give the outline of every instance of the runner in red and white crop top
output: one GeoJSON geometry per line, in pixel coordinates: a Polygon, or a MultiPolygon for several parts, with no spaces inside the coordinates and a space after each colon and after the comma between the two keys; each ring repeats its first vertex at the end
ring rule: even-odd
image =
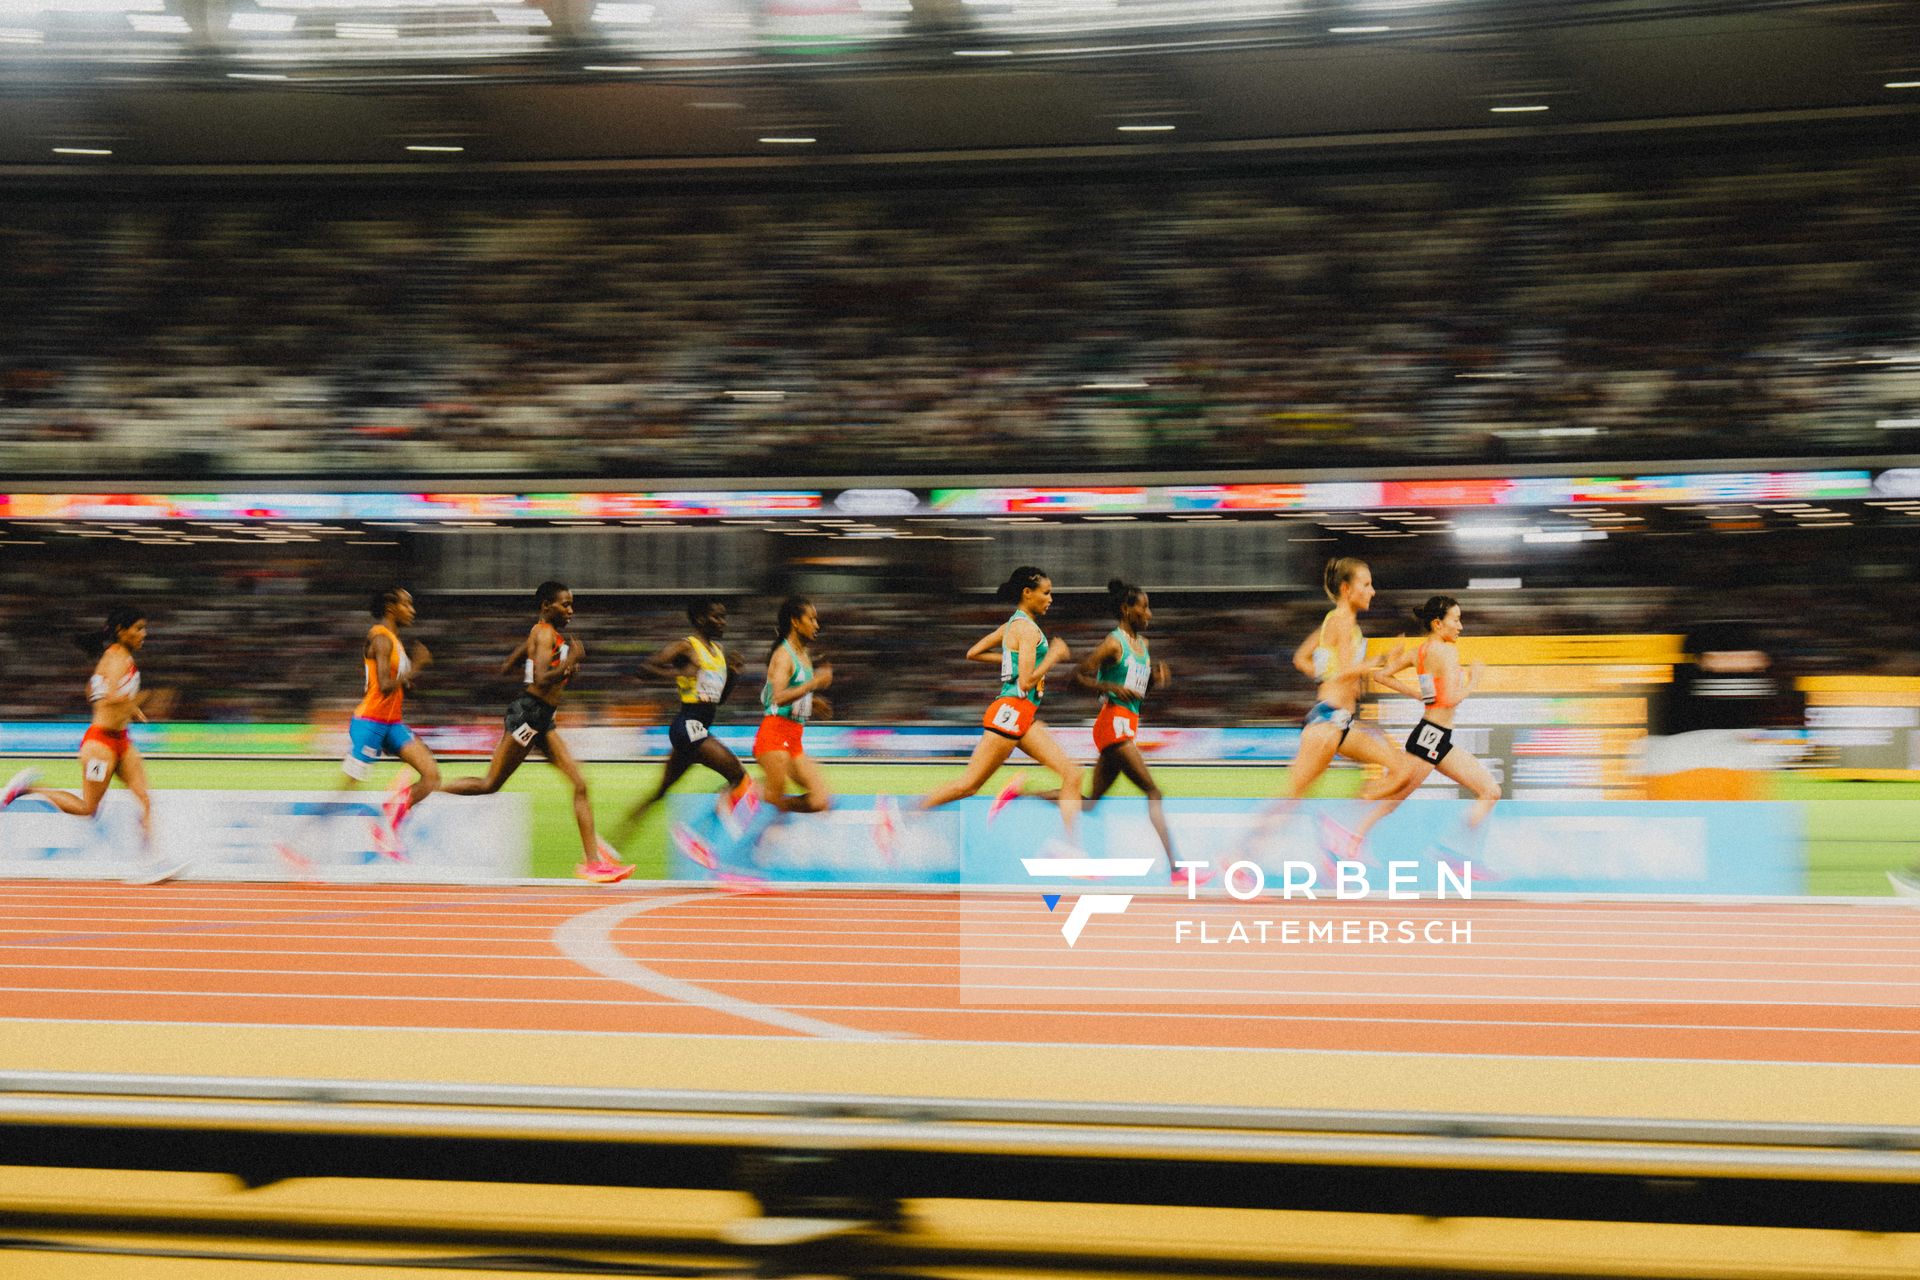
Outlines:
{"type": "MultiPolygon", "coordinates": [[[[147,632],[146,617],[136,610],[120,605],[112,609],[100,630],[76,636],[76,643],[97,661],[86,688],[93,715],[79,747],[82,781],[80,793],[33,786],[38,771],[27,768],[14,776],[0,793],[0,809],[27,795],[41,798],[68,815],[94,818],[113,778],[118,776],[139,804],[144,858],[149,858],[152,847],[151,803],[144,762],[126,727],[135,719],[145,721],[136,655],[143,647],[147,632]]],[[[161,873],[143,872],[134,878],[147,882],[169,878],[181,868],[175,867],[161,873]]]]}

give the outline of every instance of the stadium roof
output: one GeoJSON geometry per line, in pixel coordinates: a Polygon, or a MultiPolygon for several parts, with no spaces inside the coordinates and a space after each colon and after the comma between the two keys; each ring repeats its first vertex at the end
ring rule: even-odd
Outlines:
{"type": "Polygon", "coordinates": [[[1428,0],[657,0],[650,4],[552,0],[472,6],[440,0],[0,0],[0,166],[14,174],[183,166],[358,167],[551,165],[576,169],[774,167],[906,158],[1227,155],[1265,149],[1421,139],[1569,136],[1684,123],[1794,119],[1909,120],[1920,113],[1920,10],[1906,2],[1755,2],[1428,0]]]}

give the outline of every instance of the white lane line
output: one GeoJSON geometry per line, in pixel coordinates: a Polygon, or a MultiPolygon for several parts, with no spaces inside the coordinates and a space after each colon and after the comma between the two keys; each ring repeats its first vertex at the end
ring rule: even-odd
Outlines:
{"type": "Polygon", "coordinates": [[[681,1003],[825,1039],[873,1041],[906,1038],[904,1034],[862,1030],[755,1003],[666,976],[632,959],[613,943],[611,935],[616,928],[635,915],[686,904],[732,900],[721,894],[700,893],[622,903],[583,913],[553,929],[553,943],[562,954],[595,973],[681,1003]]]}
{"type": "MultiPolygon", "coordinates": [[[[264,938],[282,940],[405,942],[412,938],[439,943],[496,943],[519,946],[530,940],[482,935],[450,936],[397,933],[292,933],[263,926],[253,929],[197,929],[191,934],[118,932],[131,940],[168,939],[264,938]]],[[[687,933],[695,936],[676,945],[734,949],[761,948],[778,950],[885,951],[895,955],[910,946],[896,942],[765,942],[706,939],[711,933],[744,933],[759,937],[771,931],[757,929],[699,928],[653,928],[653,933],[687,933]]],[[[1556,935],[1553,946],[1531,943],[1476,940],[1471,944],[1477,952],[1493,948],[1537,952],[1536,958],[1557,958],[1569,950],[1601,951],[1612,957],[1623,951],[1657,952],[1696,951],[1723,953],[1733,949],[1713,944],[1660,942],[1628,946],[1566,941],[1564,935],[1556,935]]],[[[985,937],[1035,938],[1035,945],[989,945],[973,941],[971,932],[963,946],[970,951],[1060,955],[1060,945],[1048,942],[1051,932],[1025,930],[990,933],[985,937]]],[[[1824,956],[1845,953],[1884,956],[1896,948],[1885,946],[1840,947],[1828,944],[1808,946],[1771,945],[1741,949],[1765,954],[1812,953],[1824,956]]],[[[960,952],[963,943],[959,937],[927,941],[925,932],[906,935],[922,940],[911,950],[960,952]]],[[[1097,948],[1101,955],[1155,955],[1170,958],[1180,954],[1170,946],[1155,948],[1097,948]]],[[[0,945],[60,947],[111,937],[115,930],[73,934],[75,944],[55,940],[0,945]]],[[[45,929],[0,930],[0,934],[42,935],[45,929]]],[[[1417,944],[1408,944],[1411,955],[1421,955],[1417,944]]],[[[1303,948],[1301,955],[1328,954],[1303,948]]],[[[1165,934],[1149,931],[1145,936],[1165,938],[1165,934]]]]}
{"type": "MultiPolygon", "coordinates": [[[[120,954],[364,957],[369,958],[515,960],[569,964],[546,948],[532,953],[497,949],[451,952],[404,950],[317,948],[188,947],[105,943],[97,945],[0,942],[0,950],[120,954]]],[[[1317,968],[1302,970],[1298,962],[1333,959],[1378,964],[1414,962],[1496,966],[1522,964],[1541,958],[1572,966],[1622,965],[1674,966],[1672,959],[1601,956],[1564,956],[1548,950],[1537,956],[1462,956],[1437,945],[1431,953],[1410,945],[1401,953],[1374,955],[1302,949],[1293,952],[1295,967],[1236,967],[1230,973],[1336,972],[1317,968]]],[[[1720,958],[1699,967],[1712,970],[1746,967],[1778,968],[1795,975],[1826,969],[1883,969],[1920,975],[1920,959],[1875,962],[1720,958]]],[[[636,961],[724,966],[765,965],[762,957],[693,957],[684,949],[667,955],[633,955],[636,961]]],[[[789,962],[801,968],[849,967],[871,970],[873,962],[867,959],[804,959],[789,962]]],[[[1524,977],[1533,971],[1491,967],[1479,973],[1448,968],[1430,976],[1524,977]]],[[[1078,970],[1084,965],[1019,962],[999,964],[967,960],[968,967],[1078,970]]],[[[927,961],[889,960],[888,968],[955,968],[963,962],[953,958],[927,961]]],[[[1106,966],[1104,972],[1166,972],[1166,965],[1106,966]]],[[[981,950],[1033,953],[1058,952],[1058,947],[1004,948],[968,948],[968,954],[981,950]]],[[[1383,974],[1373,970],[1344,970],[1376,976],[1419,976],[1424,970],[1398,970],[1383,974]]],[[[722,943],[713,945],[732,948],[762,946],[786,949],[797,944],[722,943]]],[[[1586,975],[1556,971],[1541,975],[1566,980],[1586,975]]],[[[1118,951],[1100,954],[1160,954],[1164,952],[1118,951]]],[[[808,944],[826,950],[838,949],[826,944],[808,944]]],[[[1815,985],[1826,984],[1826,979],[1806,979],[1815,985]]]]}
{"type": "MultiPolygon", "coordinates": [[[[1218,910],[1239,913],[1274,909],[1365,918],[1429,913],[1442,905],[1451,915],[1541,925],[1565,921],[1613,926],[1636,923],[1692,928],[1721,924],[1755,927],[1799,928],[1811,922],[1830,922],[1840,930],[1871,916],[1879,924],[1920,933],[1920,913],[1909,920],[1885,909],[1842,908],[1826,911],[1794,911],[1732,906],[1697,910],[1660,911],[1634,907],[1590,909],[1464,899],[1359,900],[1262,898],[1244,904],[1212,894],[1199,898],[1140,896],[1135,915],[1218,910]]],[[[199,911],[215,916],[245,914],[279,915],[383,906],[394,908],[366,914],[404,915],[418,913],[445,917],[525,915],[530,908],[557,916],[569,915],[581,904],[556,895],[507,904],[495,899],[332,897],[283,900],[255,907],[212,901],[201,907],[170,886],[160,900],[140,901],[102,894],[101,902],[117,909],[145,913],[199,911]]],[[[1028,909],[1019,897],[998,894],[961,899],[935,910],[913,911],[908,904],[882,901],[792,900],[768,896],[727,915],[735,920],[790,920],[797,916],[811,923],[832,921],[837,915],[875,917],[884,922],[938,921],[985,916],[1021,917],[1028,909]]],[[[81,912],[94,919],[94,903],[51,903],[28,899],[17,913],[0,910],[0,919],[40,920],[57,911],[81,912]]]]}

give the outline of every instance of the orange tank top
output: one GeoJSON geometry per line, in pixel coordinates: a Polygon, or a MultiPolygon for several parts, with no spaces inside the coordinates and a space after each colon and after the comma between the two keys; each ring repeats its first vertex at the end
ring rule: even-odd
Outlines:
{"type": "Polygon", "coordinates": [[[1442,689],[1439,679],[1442,669],[1436,661],[1434,671],[1428,670],[1428,650],[1433,641],[1421,643],[1416,653],[1416,671],[1422,703],[1445,709],[1457,705],[1461,699],[1454,695],[1451,685],[1442,689]]]}
{"type": "Polygon", "coordinates": [[[401,721],[405,679],[410,672],[410,661],[396,633],[386,626],[375,626],[369,631],[368,648],[374,635],[384,635],[390,640],[398,681],[391,693],[381,693],[375,657],[364,656],[365,686],[362,699],[353,717],[394,724],[401,721]]]}

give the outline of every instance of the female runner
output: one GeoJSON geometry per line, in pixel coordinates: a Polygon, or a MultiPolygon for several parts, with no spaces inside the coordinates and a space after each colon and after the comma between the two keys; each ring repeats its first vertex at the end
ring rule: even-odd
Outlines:
{"type": "Polygon", "coordinates": [[[762,692],[763,718],[753,745],[753,756],[763,772],[763,798],[787,812],[822,812],[830,806],[831,796],[820,768],[803,750],[804,727],[816,710],[827,715],[832,711],[820,693],[833,683],[831,666],[814,667],[809,646],[820,630],[816,606],[802,597],[789,597],[779,608],[776,626],[778,638],[769,657],[766,680],[762,692]],[[789,776],[799,782],[804,790],[790,798],[786,793],[789,776]]]}
{"type": "MultiPolygon", "coordinates": [[[[1147,591],[1135,585],[1113,578],[1107,588],[1120,622],[1076,669],[1076,682],[1101,694],[1101,708],[1095,722],[1093,736],[1099,754],[1085,808],[1090,811],[1122,775],[1144,792],[1150,819],[1171,864],[1176,860],[1172,838],[1164,816],[1163,796],[1137,742],[1142,701],[1150,688],[1163,688],[1171,681],[1168,664],[1151,662],[1146,634],[1153,618],[1147,591]]],[[[995,804],[1021,793],[1010,788],[995,804]]],[[[1053,792],[1035,792],[1035,798],[1054,799],[1053,792]]],[[[1174,878],[1181,881],[1187,873],[1174,867],[1174,878]]]]}
{"type": "MultiPolygon", "coordinates": [[[[1058,803],[1068,842],[1074,841],[1082,801],[1079,766],[1067,755],[1038,716],[1048,672],[1071,654],[1065,641],[1045,635],[1037,621],[1052,607],[1051,577],[1035,566],[1020,566],[999,589],[1000,598],[1017,604],[1009,620],[970,647],[967,659],[992,663],[997,648],[1001,672],[1001,692],[982,718],[984,731],[961,777],[919,800],[915,810],[923,812],[975,794],[1017,748],[1060,777],[1058,803]]],[[[891,809],[883,800],[878,835],[883,851],[891,847],[894,833],[891,809]]]]}
{"type": "MultiPolygon", "coordinates": [[[[635,804],[623,818],[616,834],[621,841],[629,839],[647,812],[697,763],[722,777],[725,787],[716,803],[717,812],[730,831],[749,821],[757,799],[751,781],[734,753],[710,734],[720,704],[730,691],[741,665],[740,655],[727,652],[720,643],[727,627],[728,608],[722,601],[699,597],[688,604],[687,616],[695,631],[642,664],[644,674],[676,681],[681,705],[669,727],[670,754],[655,790],[635,804]]],[[[689,853],[705,865],[712,856],[696,846],[689,853]]]]}
{"type": "Polygon", "coordinates": [[[141,612],[123,605],[111,608],[101,629],[75,636],[75,643],[97,663],[87,685],[93,715],[79,747],[83,790],[78,794],[62,790],[33,787],[39,772],[31,768],[17,772],[0,794],[0,809],[27,794],[40,797],[68,815],[94,818],[113,778],[117,776],[138,802],[145,869],[129,878],[134,883],[157,883],[175,877],[187,864],[154,861],[151,804],[144,761],[126,728],[133,719],[147,720],[140,706],[146,700],[135,659],[147,636],[147,620],[141,612]]]}
{"type": "MultiPolygon", "coordinates": [[[[1424,714],[1406,740],[1404,750],[1411,769],[1392,788],[1378,782],[1365,798],[1379,800],[1353,831],[1356,838],[1363,841],[1369,830],[1416,790],[1434,770],[1472,791],[1476,802],[1467,816],[1460,839],[1469,839],[1490,814],[1500,797],[1500,787],[1484,764],[1452,740],[1457,706],[1470,694],[1482,671],[1478,665],[1463,674],[1456,644],[1463,628],[1460,604],[1451,596],[1435,595],[1412,613],[1426,637],[1412,653],[1381,673],[1382,682],[1411,666],[1415,668],[1419,688],[1410,691],[1394,682],[1394,686],[1419,698],[1424,714]]],[[[1442,849],[1452,849],[1450,840],[1442,840],[1442,849]]]]}
{"type": "MultiPolygon", "coordinates": [[[[1318,628],[1304,639],[1292,657],[1295,668],[1319,681],[1318,700],[1306,715],[1296,755],[1288,767],[1286,793],[1257,823],[1250,843],[1255,846],[1296,806],[1337,755],[1383,769],[1383,790],[1399,789],[1411,771],[1411,762],[1373,727],[1354,723],[1358,701],[1368,682],[1384,667],[1399,661],[1400,649],[1369,661],[1357,614],[1366,611],[1375,594],[1370,567],[1358,558],[1342,557],[1330,561],[1323,572],[1323,589],[1333,604],[1318,628]]],[[[1359,856],[1359,841],[1353,833],[1330,818],[1322,821],[1322,837],[1333,860],[1359,856]]]]}

